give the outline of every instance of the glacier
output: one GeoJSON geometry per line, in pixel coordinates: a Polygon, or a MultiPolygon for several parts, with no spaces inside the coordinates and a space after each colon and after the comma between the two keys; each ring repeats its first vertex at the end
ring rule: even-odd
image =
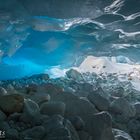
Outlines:
{"type": "MultiPolygon", "coordinates": [[[[0,80],[5,80],[14,79],[41,73],[48,73],[50,76],[55,77],[64,76],[67,69],[69,69],[72,67],[79,67],[84,60],[89,56],[105,58],[109,59],[113,59],[119,63],[125,63],[125,69],[129,69],[129,65],[127,68],[127,64],[130,65],[139,65],[140,61],[140,30],[140,12],[139,8],[128,10],[128,5],[132,2],[129,0],[116,0],[112,3],[111,1],[107,0],[103,2],[98,2],[93,0],[81,1],[76,1],[75,4],[78,8],[80,3],[83,11],[77,12],[76,13],[76,9],[71,9],[68,14],[61,11],[55,12],[54,8],[58,9],[54,5],[47,11],[42,11],[41,8],[38,8],[38,14],[34,13],[34,8],[31,3],[22,0],[11,2],[7,0],[1,4],[0,9],[2,9],[0,13],[0,80]],[[19,7],[16,9],[14,9],[14,2],[19,7]],[[46,15],[42,14],[42,12],[46,12],[46,15]],[[87,14],[89,10],[92,13],[87,14]],[[30,10],[28,6],[32,6],[30,10]],[[9,4],[10,6],[4,7],[9,4]]],[[[72,4],[72,2],[67,2],[65,0],[62,6],[68,7],[68,4],[72,4]]],[[[50,0],[47,5],[52,5],[50,0]]],[[[136,0],[135,5],[140,4],[136,0]]],[[[117,64],[113,64],[113,66],[117,67],[117,64]]],[[[43,6],[43,1],[42,3],[39,7],[43,6]]],[[[38,4],[36,1],[34,5],[38,4]]]]}

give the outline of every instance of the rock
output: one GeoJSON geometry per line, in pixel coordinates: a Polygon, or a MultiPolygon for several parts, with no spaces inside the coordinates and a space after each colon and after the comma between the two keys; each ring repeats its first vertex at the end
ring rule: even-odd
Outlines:
{"type": "Polygon", "coordinates": [[[85,131],[86,129],[89,133],[94,139],[95,140],[114,140],[114,137],[112,131],[112,120],[110,115],[108,114],[110,113],[105,112],[101,112],[94,115],[91,115],[87,121],[86,123],[85,121],[86,126],[85,127],[85,131]]]}
{"type": "Polygon", "coordinates": [[[29,98],[34,101],[39,105],[43,104],[42,103],[50,101],[50,95],[48,94],[44,94],[46,93],[42,94],[44,93],[38,93],[34,95],[29,98]]]}
{"type": "Polygon", "coordinates": [[[111,103],[110,108],[111,112],[118,113],[116,114],[121,114],[122,116],[126,116],[127,118],[134,117],[136,113],[136,111],[133,105],[132,105],[124,98],[119,98],[117,99],[111,103]]]}
{"type": "Polygon", "coordinates": [[[140,117],[140,102],[138,102],[134,104],[134,106],[136,110],[136,117],[140,117]]]}
{"type": "Polygon", "coordinates": [[[19,140],[19,134],[17,130],[15,129],[8,129],[6,132],[6,138],[8,138],[12,140],[19,140]]]}
{"type": "Polygon", "coordinates": [[[69,118],[71,116],[80,116],[84,121],[88,119],[88,116],[98,112],[95,107],[95,106],[91,104],[88,100],[80,98],[72,94],[73,93],[62,92],[61,94],[57,94],[55,97],[54,95],[52,99],[56,101],[60,101],[64,102],[66,106],[65,113],[65,117],[69,118]]]}
{"type": "Polygon", "coordinates": [[[8,93],[12,93],[15,92],[15,88],[10,84],[6,87],[8,88],[6,89],[8,93]]]}
{"type": "Polygon", "coordinates": [[[67,70],[66,74],[68,78],[73,80],[76,81],[83,81],[84,79],[82,75],[82,74],[77,71],[73,69],[72,69],[68,71],[67,70]]]}
{"type": "Polygon", "coordinates": [[[83,131],[78,131],[78,133],[80,140],[94,140],[92,138],[87,132],[83,131]]]}
{"type": "Polygon", "coordinates": [[[49,115],[49,116],[58,114],[63,116],[65,111],[65,104],[64,103],[59,101],[60,102],[56,101],[51,101],[49,102],[43,103],[40,107],[40,111],[42,114],[49,115]]]}
{"type": "Polygon", "coordinates": [[[131,120],[130,120],[127,125],[127,129],[129,133],[130,135],[131,133],[131,135],[134,139],[135,140],[139,140],[140,138],[140,120],[139,119],[135,119],[135,118],[131,120]]]}
{"type": "Polygon", "coordinates": [[[3,87],[0,87],[0,96],[4,95],[8,95],[7,94],[6,88],[5,90],[3,87]]]}
{"type": "Polygon", "coordinates": [[[9,124],[7,124],[9,123],[5,121],[1,121],[0,124],[0,130],[5,131],[9,130],[10,128],[9,124]]]}
{"type": "Polygon", "coordinates": [[[38,140],[39,140],[43,138],[45,134],[45,128],[42,126],[36,126],[30,129],[28,129],[26,130],[21,133],[21,137],[24,139],[38,140]]]}
{"type": "Polygon", "coordinates": [[[0,109],[0,121],[4,121],[7,117],[4,112],[3,113],[0,109]]]}
{"type": "Polygon", "coordinates": [[[122,87],[116,87],[113,91],[112,89],[111,95],[115,97],[123,97],[124,93],[124,88],[122,87]]]}
{"type": "Polygon", "coordinates": [[[80,116],[84,121],[87,120],[88,120],[88,116],[92,114],[94,114],[98,112],[95,108],[88,100],[82,99],[78,99],[76,100],[70,100],[67,102],[66,103],[66,108],[65,115],[66,117],[73,116],[80,116]]]}
{"type": "Polygon", "coordinates": [[[65,140],[72,140],[70,135],[70,131],[66,128],[68,127],[64,127],[64,122],[63,124],[64,118],[59,115],[55,115],[51,117],[50,118],[50,119],[45,122],[44,123],[43,125],[45,129],[46,135],[43,140],[60,140],[58,139],[65,140]]]}
{"type": "Polygon", "coordinates": [[[32,83],[32,84],[27,85],[26,89],[26,93],[29,94],[35,94],[33,93],[37,92],[37,88],[38,88],[37,84],[32,83]]]}
{"type": "Polygon", "coordinates": [[[47,120],[49,120],[50,117],[47,115],[45,115],[41,114],[40,119],[40,124],[44,124],[47,120]]]}
{"type": "Polygon", "coordinates": [[[85,126],[85,122],[81,119],[82,118],[78,116],[75,116],[68,118],[76,130],[79,131],[83,130],[85,126]]]}
{"type": "Polygon", "coordinates": [[[23,108],[23,105],[24,99],[21,95],[15,94],[11,95],[0,96],[0,108],[3,112],[7,114],[11,114],[17,112],[21,112],[23,108]]]}
{"type": "Polygon", "coordinates": [[[109,101],[98,93],[98,90],[94,92],[89,94],[87,98],[88,98],[90,102],[94,104],[97,109],[101,111],[107,111],[109,107],[110,104],[109,101]]]}
{"type": "Polygon", "coordinates": [[[71,138],[69,130],[66,128],[60,128],[58,129],[54,129],[54,131],[53,131],[46,136],[43,140],[72,140],[72,138],[71,138]]]}
{"type": "Polygon", "coordinates": [[[51,130],[55,128],[59,128],[63,127],[63,122],[64,118],[62,116],[58,115],[53,115],[55,116],[52,116],[48,119],[45,121],[44,120],[43,126],[45,129],[47,134],[48,133],[51,131],[53,131],[51,130]]]}
{"type": "Polygon", "coordinates": [[[49,75],[47,74],[38,74],[34,75],[28,78],[30,79],[43,80],[48,80],[49,79],[49,75]]]}
{"type": "Polygon", "coordinates": [[[63,140],[79,140],[79,137],[76,131],[70,122],[59,115],[55,115],[51,117],[50,118],[50,119],[46,121],[43,125],[45,128],[46,135],[44,139],[42,140],[60,140],[58,139],[63,140]]]}
{"type": "Polygon", "coordinates": [[[15,113],[11,114],[9,117],[8,115],[8,120],[12,120],[16,122],[18,122],[21,116],[21,113],[15,113]]]}
{"type": "Polygon", "coordinates": [[[51,96],[51,100],[53,96],[54,98],[54,96],[62,93],[63,91],[63,89],[57,85],[49,83],[45,84],[42,84],[41,87],[38,88],[42,88],[39,90],[43,89],[41,90],[46,92],[45,93],[49,94],[51,96]]]}
{"type": "Polygon", "coordinates": [[[38,120],[39,120],[40,116],[40,110],[38,104],[37,104],[33,101],[29,99],[26,99],[24,102],[24,106],[23,113],[20,118],[21,121],[28,123],[29,121],[29,123],[33,123],[38,120]]]}
{"type": "Polygon", "coordinates": [[[113,133],[115,137],[115,140],[133,140],[133,138],[127,133],[121,130],[117,129],[113,129],[113,133]]]}
{"type": "Polygon", "coordinates": [[[65,119],[63,122],[65,128],[67,128],[70,132],[70,133],[72,140],[80,140],[79,137],[78,133],[77,132],[73,126],[70,121],[65,119]]]}
{"type": "Polygon", "coordinates": [[[71,85],[73,90],[74,87],[76,92],[74,93],[80,97],[87,97],[89,93],[92,93],[93,91],[93,87],[94,89],[93,85],[92,85],[88,83],[77,83],[75,82],[75,84],[73,81],[73,85],[71,85]],[[75,86],[76,86],[76,87],[75,88],[75,86]]]}

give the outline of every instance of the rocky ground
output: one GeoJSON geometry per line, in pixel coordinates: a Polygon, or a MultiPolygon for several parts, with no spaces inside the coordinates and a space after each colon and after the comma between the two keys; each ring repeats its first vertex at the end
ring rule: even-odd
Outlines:
{"type": "Polygon", "coordinates": [[[122,82],[118,81],[116,75],[97,75],[93,73],[91,74],[86,73],[82,75],[75,70],[71,70],[67,72],[67,76],[63,78],[54,79],[50,79],[48,75],[44,74],[36,75],[30,77],[8,81],[0,81],[0,130],[1,134],[0,137],[9,140],[140,140],[140,92],[135,90],[129,82],[122,82]]]}

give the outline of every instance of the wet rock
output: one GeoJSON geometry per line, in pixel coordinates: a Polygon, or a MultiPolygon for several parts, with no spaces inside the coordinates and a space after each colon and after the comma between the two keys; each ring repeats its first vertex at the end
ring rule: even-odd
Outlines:
{"type": "Polygon", "coordinates": [[[7,95],[7,92],[5,88],[1,87],[0,88],[0,96],[5,95],[7,95]]]}
{"type": "Polygon", "coordinates": [[[38,88],[37,84],[32,83],[32,84],[27,85],[26,89],[26,93],[29,94],[35,94],[33,93],[37,92],[37,88],[38,88]]]}
{"type": "Polygon", "coordinates": [[[45,128],[46,135],[44,139],[42,140],[60,140],[58,139],[63,140],[79,140],[79,137],[76,131],[70,122],[71,121],[66,120],[62,117],[59,115],[55,115],[51,117],[50,118],[50,119],[46,121],[43,125],[45,128]]]}
{"type": "Polygon", "coordinates": [[[50,101],[50,97],[51,98],[49,94],[41,93],[36,93],[36,94],[30,97],[30,99],[34,101],[39,105],[43,104],[42,103],[50,101]]]}
{"type": "Polygon", "coordinates": [[[66,128],[60,128],[58,129],[54,129],[54,131],[53,131],[46,136],[43,140],[72,140],[72,139],[70,135],[69,130],[66,128]]]}
{"type": "Polygon", "coordinates": [[[110,110],[115,113],[120,114],[123,116],[126,116],[127,118],[134,117],[136,112],[136,111],[133,105],[132,105],[124,98],[119,98],[115,100],[111,103],[110,108],[110,110]]]}
{"type": "Polygon", "coordinates": [[[73,139],[71,140],[80,140],[79,137],[78,133],[77,132],[69,120],[65,119],[63,122],[65,128],[67,128],[69,130],[71,138],[73,139]]]}
{"type": "Polygon", "coordinates": [[[3,112],[7,114],[11,114],[17,112],[21,112],[23,108],[23,105],[24,99],[21,95],[17,94],[12,94],[14,95],[10,95],[0,96],[0,108],[3,112]]]}
{"type": "Polygon", "coordinates": [[[50,119],[46,121],[43,125],[45,129],[46,135],[43,140],[54,140],[52,139],[57,140],[61,139],[64,140],[62,139],[66,140],[64,139],[68,140],[72,140],[70,135],[70,131],[65,127],[64,126],[63,121],[64,121],[63,117],[62,117],[59,115],[55,115],[51,117],[50,118],[50,119]]]}
{"type": "Polygon", "coordinates": [[[12,120],[16,122],[20,120],[19,119],[21,115],[21,113],[15,113],[11,114],[9,117],[8,115],[8,120],[12,120]]]}
{"type": "Polygon", "coordinates": [[[78,116],[75,116],[68,118],[76,130],[79,131],[83,130],[85,126],[85,122],[81,119],[82,118],[78,116]]]}
{"type": "Polygon", "coordinates": [[[122,87],[117,87],[113,89],[112,88],[111,94],[112,96],[117,97],[123,97],[124,93],[124,88],[122,87]]]}
{"type": "Polygon", "coordinates": [[[61,101],[65,103],[66,107],[65,112],[65,117],[67,117],[67,118],[71,116],[80,116],[84,121],[88,119],[88,116],[98,112],[93,104],[92,104],[87,100],[83,98],[80,98],[72,94],[73,93],[62,92],[61,94],[57,94],[54,98],[53,96],[53,100],[57,101],[61,101]]]}
{"type": "Polygon", "coordinates": [[[134,104],[134,106],[136,110],[136,117],[140,117],[140,102],[138,102],[134,104]]]}
{"type": "Polygon", "coordinates": [[[63,116],[65,111],[65,104],[62,102],[55,101],[51,101],[49,102],[43,103],[40,107],[40,112],[43,114],[48,115],[51,116],[49,115],[54,115],[58,114],[63,116]]]}
{"type": "Polygon", "coordinates": [[[32,123],[36,123],[34,122],[37,121],[39,119],[40,115],[40,110],[38,104],[37,104],[33,101],[29,99],[26,99],[24,102],[24,106],[23,113],[20,118],[21,121],[28,123],[28,122],[32,123]]]}
{"type": "Polygon", "coordinates": [[[45,128],[42,126],[36,126],[30,129],[28,129],[26,130],[21,133],[21,137],[24,139],[38,140],[39,140],[43,138],[45,134],[45,128]]]}
{"type": "Polygon", "coordinates": [[[45,92],[51,96],[51,100],[54,96],[58,96],[57,95],[62,93],[63,92],[63,88],[62,88],[57,85],[50,83],[45,84],[41,85],[41,89],[45,91],[45,92]]]}
{"type": "Polygon", "coordinates": [[[78,99],[76,100],[70,100],[66,102],[66,108],[65,115],[66,117],[73,116],[80,116],[84,121],[88,120],[88,116],[92,114],[94,114],[98,112],[95,108],[88,100],[84,99],[78,99]]]}
{"type": "Polygon", "coordinates": [[[101,111],[107,111],[109,107],[110,104],[108,100],[99,94],[98,91],[96,91],[94,92],[89,94],[87,98],[88,98],[90,102],[94,104],[97,109],[101,111]]]}
{"type": "Polygon", "coordinates": [[[0,124],[0,130],[5,131],[9,130],[10,128],[9,124],[7,124],[9,123],[5,121],[1,121],[0,124]]]}
{"type": "Polygon", "coordinates": [[[139,120],[133,119],[132,120],[131,119],[127,125],[127,129],[129,133],[134,139],[135,140],[139,140],[140,138],[140,120],[138,119],[139,120]]]}
{"type": "Polygon", "coordinates": [[[49,79],[49,75],[47,74],[38,74],[34,75],[28,78],[33,80],[35,79],[38,80],[48,80],[49,79]]]}
{"type": "Polygon", "coordinates": [[[133,138],[127,133],[121,130],[117,129],[113,129],[113,133],[115,137],[115,140],[133,140],[133,138]]]}
{"type": "Polygon", "coordinates": [[[10,84],[8,84],[6,89],[8,93],[14,93],[15,92],[15,88],[10,84]]]}
{"type": "Polygon", "coordinates": [[[6,132],[6,138],[8,138],[12,140],[19,140],[19,134],[17,130],[15,129],[8,129],[6,132]]]}
{"type": "Polygon", "coordinates": [[[72,69],[68,71],[67,70],[66,74],[68,78],[73,80],[76,81],[83,81],[84,78],[83,78],[82,74],[77,71],[73,69],[72,69]]]}
{"type": "Polygon", "coordinates": [[[85,128],[94,139],[95,140],[114,140],[114,137],[112,131],[112,119],[110,115],[108,114],[110,113],[104,112],[100,112],[102,113],[98,113],[94,115],[91,115],[86,123],[86,124],[85,128]]]}
{"type": "Polygon", "coordinates": [[[0,110],[0,121],[4,121],[7,117],[5,113],[0,110]]]}
{"type": "Polygon", "coordinates": [[[54,129],[57,128],[59,128],[63,127],[63,122],[64,118],[62,116],[58,115],[55,115],[51,117],[45,121],[44,121],[43,125],[47,133],[48,133],[54,129]]]}
{"type": "Polygon", "coordinates": [[[83,131],[78,131],[78,133],[80,140],[93,140],[92,137],[93,136],[90,136],[87,132],[83,131]]]}

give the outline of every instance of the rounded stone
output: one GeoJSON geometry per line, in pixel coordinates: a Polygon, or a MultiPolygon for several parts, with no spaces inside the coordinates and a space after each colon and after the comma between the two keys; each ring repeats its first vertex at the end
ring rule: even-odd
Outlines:
{"type": "Polygon", "coordinates": [[[11,114],[17,112],[21,112],[23,108],[23,105],[24,99],[21,95],[17,94],[12,94],[14,95],[10,95],[0,96],[0,108],[3,112],[7,114],[11,114]]]}
{"type": "Polygon", "coordinates": [[[58,114],[63,116],[65,111],[65,104],[63,102],[55,101],[51,101],[49,102],[43,103],[40,107],[40,111],[42,114],[49,115],[49,116],[58,114]]]}

